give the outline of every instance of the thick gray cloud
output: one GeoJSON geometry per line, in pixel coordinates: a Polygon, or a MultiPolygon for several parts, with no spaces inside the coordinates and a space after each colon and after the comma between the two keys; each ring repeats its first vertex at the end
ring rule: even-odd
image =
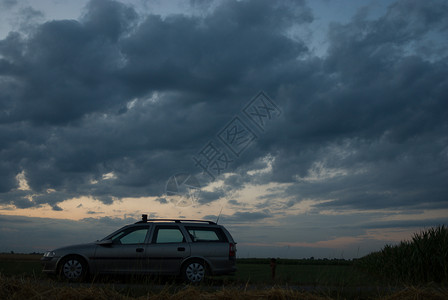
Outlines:
{"type": "Polygon", "coordinates": [[[27,252],[41,252],[68,245],[79,243],[86,243],[95,241],[103,238],[107,235],[127,224],[133,223],[137,221],[131,218],[122,219],[105,217],[99,218],[88,218],[78,221],[43,218],[33,218],[18,216],[6,216],[2,215],[0,218],[1,229],[0,230],[0,240],[9,242],[0,244],[0,252],[18,251],[27,252]]]}
{"type": "Polygon", "coordinates": [[[409,227],[416,228],[420,227],[421,228],[430,227],[428,226],[435,227],[439,226],[442,224],[448,224],[448,218],[437,218],[436,219],[432,219],[410,220],[401,220],[382,222],[373,222],[361,225],[361,228],[373,229],[396,228],[405,228],[409,227]]]}
{"type": "MultiPolygon", "coordinates": [[[[316,57],[304,41],[287,33],[295,27],[313,23],[313,14],[303,1],[224,1],[205,15],[140,15],[131,7],[115,1],[95,0],[88,4],[78,20],[55,20],[36,25],[27,34],[12,32],[0,42],[0,202],[23,208],[48,203],[57,211],[59,202],[86,194],[109,204],[114,197],[163,196],[165,181],[178,171],[198,173],[192,157],[228,123],[259,90],[265,90],[281,108],[283,114],[264,132],[256,131],[259,137],[241,157],[234,160],[230,169],[238,174],[227,177],[225,190],[203,194],[200,204],[209,203],[249,183],[286,182],[293,184],[282,195],[291,198],[290,206],[305,199],[331,200],[318,207],[370,208],[401,207],[423,208],[446,207],[448,191],[446,187],[448,159],[448,105],[448,60],[441,47],[446,46],[447,20],[441,12],[446,11],[446,2],[396,1],[383,16],[373,20],[360,13],[346,24],[331,24],[328,34],[328,50],[326,56],[316,57]],[[305,180],[318,165],[342,176],[324,176],[318,181],[305,180]],[[271,172],[249,175],[246,171],[257,169],[268,153],[273,159],[271,172]],[[31,191],[17,190],[16,175],[24,171],[31,191]],[[32,202],[23,196],[34,195],[32,202]],[[422,42],[435,47],[422,47],[422,42]]],[[[239,217],[268,217],[264,215],[244,215],[239,217]]]]}
{"type": "MultiPolygon", "coordinates": [[[[448,158],[447,153],[448,106],[445,99],[448,94],[448,84],[446,77],[448,73],[446,56],[423,55],[413,46],[429,34],[447,30],[446,20],[438,13],[446,7],[446,3],[439,2],[426,6],[421,2],[401,1],[390,7],[386,15],[377,20],[369,21],[359,16],[350,23],[342,25],[336,24],[332,26],[329,37],[331,42],[327,57],[323,61],[321,87],[314,86],[314,91],[305,92],[310,98],[294,102],[286,113],[297,114],[287,134],[291,143],[297,143],[297,147],[282,147],[273,166],[279,180],[289,181],[293,175],[308,176],[313,163],[319,162],[328,168],[341,169],[348,172],[348,176],[340,176],[316,182],[300,182],[289,191],[300,200],[306,197],[335,200],[319,205],[325,207],[383,208],[388,207],[446,207],[448,191],[446,187],[448,158]],[[403,16],[403,10],[411,16],[403,16]]],[[[303,89],[299,84],[291,89],[296,89],[297,98],[303,89]]]]}
{"type": "MultiPolygon", "coordinates": [[[[270,211],[264,211],[262,212],[237,212],[232,215],[219,215],[219,220],[221,222],[228,224],[235,224],[248,223],[265,219],[273,216],[268,212],[270,211]]],[[[217,220],[218,216],[213,215],[209,215],[204,218],[210,220],[217,220]]]]}
{"type": "Polygon", "coordinates": [[[13,7],[17,4],[17,0],[1,0],[0,3],[0,7],[4,9],[9,9],[13,7]]]}

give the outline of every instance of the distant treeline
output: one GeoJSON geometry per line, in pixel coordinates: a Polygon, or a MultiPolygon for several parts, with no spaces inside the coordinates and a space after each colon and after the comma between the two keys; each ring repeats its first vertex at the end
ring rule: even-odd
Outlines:
{"type": "Polygon", "coordinates": [[[10,251],[8,252],[0,252],[0,254],[6,255],[9,254],[26,255],[42,255],[45,253],[35,252],[28,253],[18,252],[10,251]]]}
{"type": "MultiPolygon", "coordinates": [[[[276,260],[276,264],[283,265],[351,265],[357,260],[337,259],[336,258],[330,259],[326,258],[320,259],[316,259],[312,257],[311,258],[293,259],[277,258],[273,258],[276,260]]],[[[237,258],[237,263],[242,264],[270,264],[272,258],[237,258]]],[[[1,252],[0,255],[13,256],[19,256],[21,257],[31,255],[29,256],[34,256],[43,255],[43,253],[34,252],[30,253],[15,253],[13,251],[9,252],[1,252]]]]}
{"type": "MultiPolygon", "coordinates": [[[[319,259],[312,258],[294,259],[275,258],[276,264],[283,265],[352,265],[354,261],[345,259],[335,259],[337,258],[329,259],[327,258],[319,259]]],[[[238,258],[237,261],[238,264],[270,264],[272,258],[238,258]]]]}

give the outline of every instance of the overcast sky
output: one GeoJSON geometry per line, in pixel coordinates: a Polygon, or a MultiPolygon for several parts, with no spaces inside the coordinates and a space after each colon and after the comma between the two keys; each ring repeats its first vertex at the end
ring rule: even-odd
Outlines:
{"type": "Polygon", "coordinates": [[[0,251],[29,252],[98,239],[147,213],[152,217],[211,219],[227,226],[239,244],[238,256],[355,258],[410,237],[412,233],[431,226],[448,223],[448,22],[446,1],[326,1],[273,1],[269,0],[225,1],[122,1],[0,0],[0,251]]]}

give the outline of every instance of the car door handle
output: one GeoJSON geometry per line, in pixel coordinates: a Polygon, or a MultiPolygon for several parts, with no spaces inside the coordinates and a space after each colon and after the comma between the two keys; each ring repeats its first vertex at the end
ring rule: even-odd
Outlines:
{"type": "Polygon", "coordinates": [[[136,248],[136,252],[142,252],[145,250],[142,248],[136,248]]]}
{"type": "Polygon", "coordinates": [[[185,251],[185,247],[178,247],[177,250],[180,251],[185,251]]]}

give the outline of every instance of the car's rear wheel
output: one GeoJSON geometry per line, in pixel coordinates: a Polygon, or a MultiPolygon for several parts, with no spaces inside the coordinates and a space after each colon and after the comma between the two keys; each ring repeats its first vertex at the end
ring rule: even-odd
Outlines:
{"type": "Polygon", "coordinates": [[[71,281],[80,281],[86,278],[87,272],[87,264],[83,258],[76,256],[70,256],[63,259],[60,264],[59,270],[59,274],[60,278],[71,281]]]}
{"type": "Polygon", "coordinates": [[[183,268],[182,269],[182,275],[184,280],[189,283],[197,284],[204,281],[207,274],[207,267],[206,263],[202,260],[191,260],[184,264],[183,268]]]}

